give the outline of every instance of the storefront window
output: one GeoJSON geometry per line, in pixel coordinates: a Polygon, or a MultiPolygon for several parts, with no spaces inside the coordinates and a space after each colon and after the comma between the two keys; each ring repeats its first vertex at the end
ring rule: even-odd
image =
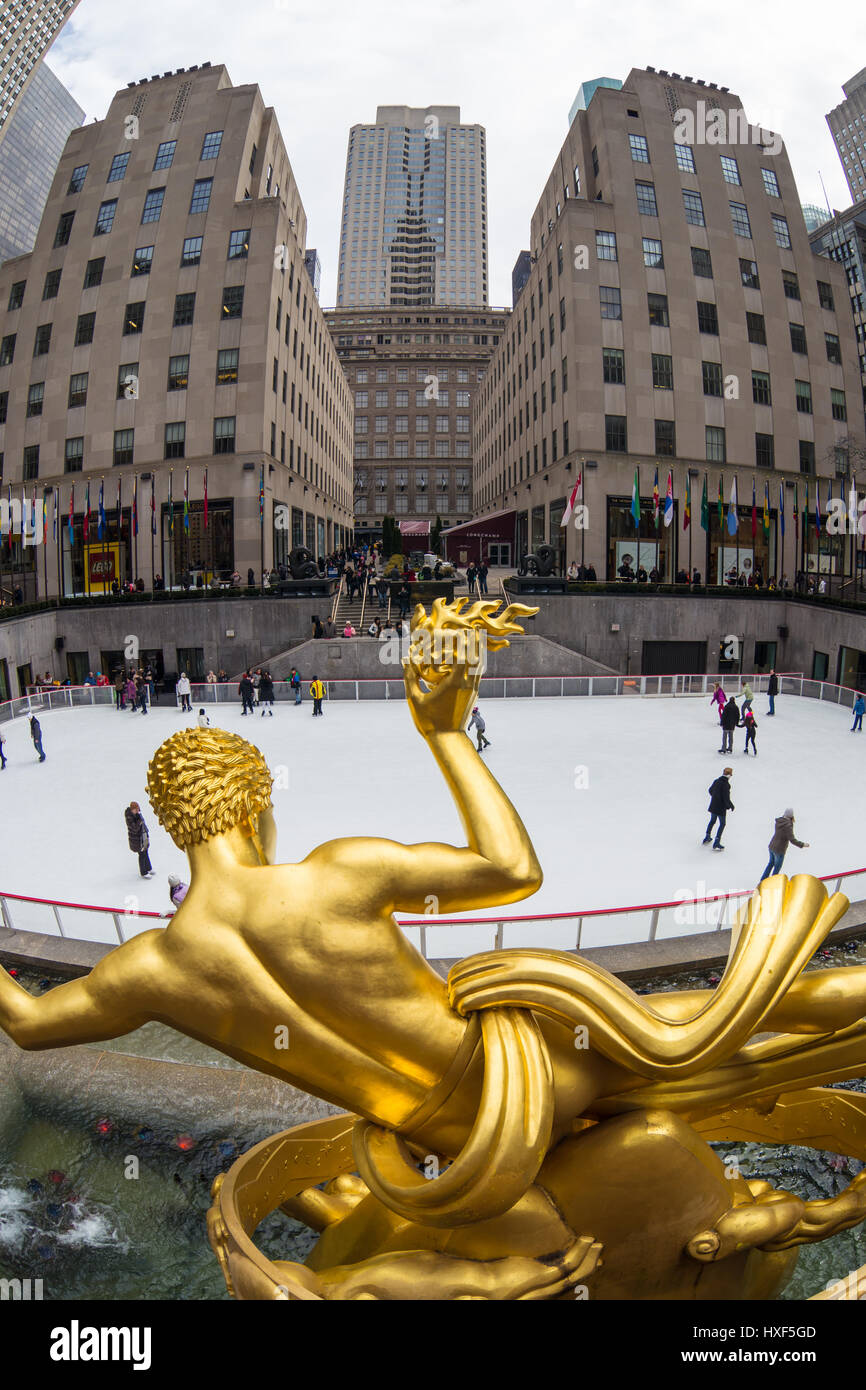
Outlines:
{"type": "Polygon", "coordinates": [[[658,528],[655,523],[652,498],[641,498],[639,534],[631,510],[631,498],[609,496],[607,506],[607,579],[626,579],[629,573],[636,575],[639,567],[643,567],[649,577],[652,570],[657,570],[663,583],[673,583],[676,552],[676,520],[670,528],[665,528],[660,514],[658,528]]]}

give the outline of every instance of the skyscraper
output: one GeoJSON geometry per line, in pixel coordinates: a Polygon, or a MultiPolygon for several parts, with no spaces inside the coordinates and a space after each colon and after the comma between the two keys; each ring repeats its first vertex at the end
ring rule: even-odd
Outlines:
{"type": "Polygon", "coordinates": [[[53,42],[57,34],[78,4],[80,0],[15,0],[15,3],[5,4],[0,13],[0,116],[0,142],[2,142],[9,119],[21,98],[39,62],[53,42]]]}
{"type": "Polygon", "coordinates": [[[439,106],[419,107],[378,107],[375,125],[354,125],[349,136],[340,245],[337,307],[390,306],[419,307],[435,305],[486,306],[488,295],[485,131],[482,126],[461,124],[459,107],[439,106]]]}
{"type": "Polygon", "coordinates": [[[866,195],[866,67],[842,85],[846,99],[825,116],[831,132],[844,170],[852,201],[857,202],[866,195]]]}
{"type": "Polygon", "coordinates": [[[48,66],[43,62],[37,68],[13,115],[7,123],[4,140],[0,144],[0,262],[32,250],[45,204],[57,166],[69,134],[81,125],[85,113],[48,66]]]}

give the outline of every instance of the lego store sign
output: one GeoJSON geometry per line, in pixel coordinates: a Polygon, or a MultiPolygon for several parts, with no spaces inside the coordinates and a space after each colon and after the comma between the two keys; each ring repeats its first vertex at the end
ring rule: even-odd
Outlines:
{"type": "Polygon", "coordinates": [[[114,543],[106,545],[86,546],[85,567],[87,592],[98,591],[108,588],[119,576],[119,544],[114,543]]]}

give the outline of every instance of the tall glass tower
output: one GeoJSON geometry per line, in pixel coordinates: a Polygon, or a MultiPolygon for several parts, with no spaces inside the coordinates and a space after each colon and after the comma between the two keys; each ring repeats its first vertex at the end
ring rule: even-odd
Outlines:
{"type": "Polygon", "coordinates": [[[82,124],[85,113],[45,62],[38,65],[7,126],[0,148],[0,262],[32,251],[53,179],[66,142],[71,132],[82,124]]]}
{"type": "Polygon", "coordinates": [[[375,125],[352,127],[347,157],[340,246],[337,307],[458,305],[483,306],[488,303],[488,284],[485,132],[482,126],[461,124],[459,107],[430,106],[426,108],[378,107],[375,125]]]}
{"type": "Polygon", "coordinates": [[[7,0],[0,7],[0,143],[4,137],[6,126],[36,67],[80,0],[7,0]]]}

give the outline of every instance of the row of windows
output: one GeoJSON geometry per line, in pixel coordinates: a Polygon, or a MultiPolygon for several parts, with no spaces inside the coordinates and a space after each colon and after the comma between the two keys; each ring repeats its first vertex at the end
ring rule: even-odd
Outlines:
{"type": "MultiPolygon", "coordinates": [[[[435,393],[428,395],[427,390],[415,392],[415,404],[417,408],[426,408],[433,400],[438,405],[447,406],[449,402],[449,391],[438,388],[435,393]]],[[[355,409],[368,409],[369,392],[355,390],[355,409]]],[[[395,408],[409,408],[409,392],[397,390],[395,394],[395,408]]],[[[375,391],[375,408],[387,408],[389,404],[389,391],[375,391]]],[[[456,395],[456,408],[470,408],[470,392],[458,391],[456,395]]]]}
{"type": "MultiPolygon", "coordinates": [[[[389,479],[393,480],[395,488],[404,489],[409,485],[409,469],[396,469],[394,470],[376,470],[374,476],[374,486],[377,491],[383,492],[388,490],[389,479]]],[[[453,472],[456,491],[469,491],[471,486],[471,478],[469,470],[457,469],[453,472]]],[[[424,492],[428,490],[429,470],[417,468],[414,472],[414,484],[416,492],[424,492]]],[[[451,484],[450,470],[438,470],[435,476],[436,486],[439,491],[448,491],[451,484]]],[[[355,471],[354,482],[356,491],[366,491],[368,486],[368,473],[364,468],[355,471]]]]}
{"type": "MultiPolygon", "coordinates": [[[[397,493],[390,502],[387,496],[377,495],[373,498],[373,513],[378,514],[386,514],[392,510],[396,515],[410,512],[408,495],[397,493]]],[[[454,510],[458,513],[469,513],[471,509],[471,498],[469,494],[457,494],[454,510]]],[[[435,493],[435,510],[441,515],[450,510],[449,493],[435,493]]],[[[419,513],[430,512],[430,498],[425,494],[417,494],[412,511],[419,513]]],[[[361,516],[368,514],[368,500],[364,497],[357,497],[354,503],[354,511],[356,515],[361,516]]]]}
{"type": "MultiPolygon", "coordinates": [[[[142,224],[152,223],[160,220],[166,190],[164,186],[147,191],[140,220],[142,224]]],[[[206,213],[209,207],[213,178],[195,180],[188,214],[206,213]]],[[[104,201],[100,204],[93,232],[94,236],[106,235],[112,230],[118,203],[117,198],[104,201]]],[[[76,214],[71,210],[60,215],[53,245],[55,249],[69,243],[76,214]]]]}
{"type": "MultiPolygon", "coordinates": [[[[449,379],[449,367],[437,365],[434,370],[426,367],[416,368],[416,382],[427,384],[429,376],[435,376],[438,383],[446,383],[449,379]]],[[[390,379],[390,368],[377,368],[375,374],[376,383],[387,383],[390,379]]],[[[366,384],[369,379],[368,368],[357,367],[354,378],[358,384],[366,384]]],[[[397,384],[409,383],[409,368],[395,368],[397,384]]],[[[458,384],[470,382],[469,369],[457,367],[456,372],[456,380],[458,384]]],[[[485,372],[480,367],[476,372],[477,381],[483,380],[485,372]]],[[[346,368],[346,375],[351,380],[351,368],[346,368]]]]}
{"type": "MultiPolygon", "coordinates": [[[[608,453],[628,453],[627,430],[627,417],[618,415],[605,415],[605,448],[608,453]]],[[[655,439],[655,454],[660,457],[676,457],[675,421],[658,419],[654,421],[655,439]]],[[[724,427],[705,426],[706,462],[723,463],[727,462],[726,447],[726,431],[724,427]]],[[[755,433],[755,466],[765,468],[775,467],[775,453],[774,438],[773,434],[755,433]]],[[[801,473],[815,473],[815,446],[812,441],[799,440],[799,463],[801,473]]]]}
{"type": "MultiPolygon", "coordinates": [[[[625,351],[617,348],[603,348],[602,353],[603,380],[607,384],[625,385],[626,380],[625,351]]],[[[725,378],[721,363],[704,360],[701,364],[703,395],[725,397],[725,378]]],[[[652,375],[654,389],[673,390],[673,358],[664,354],[652,354],[652,375]]],[[[753,401],[757,404],[772,405],[771,382],[769,373],[753,370],[751,374],[753,401]]],[[[797,410],[803,413],[813,413],[811,383],[795,379],[795,399],[797,410]]],[[[843,390],[830,388],[831,412],[834,419],[847,420],[846,398],[843,390]]],[[[542,385],[542,409],[544,409],[544,389],[542,385]]]]}
{"type": "MultiPolygon", "coordinates": [[[[229,454],[235,452],[236,432],[236,417],[218,417],[213,420],[213,454],[229,454]]],[[[186,423],[182,421],[165,424],[164,432],[164,459],[185,458],[186,423]]],[[[134,463],[134,429],[123,429],[114,431],[112,456],[113,466],[126,466],[134,463]]],[[[64,472],[69,473],[82,471],[84,462],[84,436],[66,438],[64,449],[64,472]]],[[[40,445],[33,445],[23,449],[23,480],[28,481],[37,479],[39,475],[40,445]]]]}
{"type": "MultiPolygon", "coordinates": [[[[658,217],[658,207],[654,183],[636,180],[635,185],[638,212],[643,215],[658,217]]],[[[735,235],[750,239],[752,235],[747,206],[741,202],[729,201],[732,224],[735,235]]],[[[683,190],[686,219],[691,225],[705,226],[703,205],[700,193],[683,190]]],[[[787,220],[783,216],[773,214],[772,221],[776,242],[781,248],[790,248],[791,244],[787,220]]],[[[606,243],[605,249],[609,252],[610,248],[606,243]]],[[[608,254],[605,258],[614,259],[608,254]]]]}
{"type": "MultiPolygon", "coordinates": [[[[220,153],[223,131],[205,133],[199,158],[203,161],[217,158],[220,153]]],[[[153,166],[153,170],[165,169],[172,166],[177,140],[170,140],[159,144],[153,166]]],[[[120,181],[124,179],[130,158],[130,152],[125,152],[115,156],[112,160],[107,177],[106,182],[120,181]]],[[[67,191],[67,195],[77,194],[84,186],[89,170],[89,164],[74,167],[67,191]]]]}
{"type": "MultiPolygon", "coordinates": [[[[373,452],[371,456],[369,443],[365,440],[357,440],[354,447],[354,456],[357,461],[371,458],[409,458],[409,440],[392,440],[374,441],[373,452]]],[[[467,458],[471,457],[471,445],[469,440],[457,440],[452,442],[450,438],[434,440],[433,458],[467,458]]],[[[431,456],[429,441],[423,440],[414,440],[414,458],[427,458],[431,456]]]]}
{"type": "MultiPolygon", "coordinates": [[[[599,286],[601,319],[622,320],[621,290],[617,287],[599,286]]],[[[647,298],[649,323],[653,326],[670,327],[668,295],[649,292],[647,298]]],[[[703,334],[719,336],[719,328],[717,306],[711,302],[697,301],[698,331],[703,334]]],[[[747,333],[749,341],[756,344],[767,345],[765,316],[761,314],[746,312],[747,333]]],[[[807,339],[804,325],[790,322],[789,326],[791,347],[794,352],[803,355],[807,354],[807,339]]],[[[841,349],[838,335],[825,332],[825,345],[828,361],[841,364],[841,349]]],[[[536,363],[533,355],[533,368],[536,363]]]]}
{"type": "MultiPolygon", "coordinates": [[[[392,427],[391,418],[387,416],[375,417],[375,432],[380,434],[389,433],[392,427]]],[[[393,432],[398,433],[409,433],[409,416],[396,416],[393,420],[393,432]]],[[[366,435],[369,430],[369,416],[355,416],[355,435],[366,435]]],[[[435,431],[440,434],[449,432],[452,419],[447,415],[436,416],[435,431]]],[[[456,416],[456,433],[470,434],[470,416],[456,416]]],[[[429,416],[416,416],[414,426],[416,432],[427,433],[429,426],[429,416]]]]}
{"type": "MultiPolygon", "coordinates": [[[[632,160],[638,163],[651,163],[647,138],[638,134],[629,134],[628,138],[632,160]]],[[[738,162],[734,156],[719,155],[723,177],[727,183],[738,186],[742,184],[738,162]]],[[[681,172],[696,173],[693,151],[690,146],[676,142],[674,146],[677,165],[681,172]]],[[[774,170],[762,167],[761,171],[764,188],[768,196],[781,197],[777,177],[774,170]]]]}

